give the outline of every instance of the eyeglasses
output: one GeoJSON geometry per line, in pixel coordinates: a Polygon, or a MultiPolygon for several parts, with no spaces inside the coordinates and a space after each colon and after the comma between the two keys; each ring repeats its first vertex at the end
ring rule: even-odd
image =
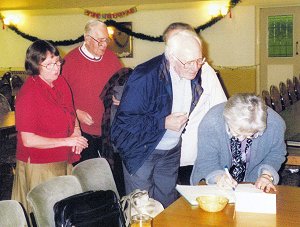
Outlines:
{"type": "Polygon", "coordinates": [[[94,40],[96,43],[97,41],[98,46],[103,45],[101,44],[105,43],[109,44],[111,40],[109,39],[111,38],[101,38],[98,40],[93,37],[89,35],[88,36],[94,40]]]}
{"type": "Polygon", "coordinates": [[[58,61],[54,63],[50,63],[46,65],[39,64],[41,65],[41,66],[46,68],[48,70],[53,70],[55,64],[58,68],[61,67],[62,63],[61,60],[58,60],[58,61]]]}
{"type": "Polygon", "coordinates": [[[201,67],[205,62],[206,60],[205,56],[204,58],[199,58],[195,60],[189,61],[185,63],[184,63],[174,55],[172,54],[174,58],[178,60],[183,66],[184,69],[188,69],[193,67],[196,64],[197,67],[201,67]]]}

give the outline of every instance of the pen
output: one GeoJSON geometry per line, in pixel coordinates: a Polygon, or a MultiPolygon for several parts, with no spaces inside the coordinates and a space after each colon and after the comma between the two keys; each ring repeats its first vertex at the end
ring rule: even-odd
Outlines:
{"type": "MultiPolygon", "coordinates": [[[[233,179],[232,178],[228,170],[228,168],[226,165],[224,168],[225,172],[229,179],[233,179]]],[[[235,187],[233,186],[232,185],[232,190],[235,191],[235,187]]]]}

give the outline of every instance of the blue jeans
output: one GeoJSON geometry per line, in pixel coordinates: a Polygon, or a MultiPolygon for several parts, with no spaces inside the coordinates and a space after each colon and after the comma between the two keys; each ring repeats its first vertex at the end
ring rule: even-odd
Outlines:
{"type": "Polygon", "coordinates": [[[178,194],[175,188],[177,180],[178,175],[178,171],[180,163],[181,142],[173,148],[169,150],[154,150],[145,161],[135,174],[131,175],[128,172],[125,166],[123,165],[124,178],[125,182],[126,193],[128,194],[136,189],[147,190],[150,197],[155,199],[162,203],[162,205],[166,208],[178,198],[178,194]]]}

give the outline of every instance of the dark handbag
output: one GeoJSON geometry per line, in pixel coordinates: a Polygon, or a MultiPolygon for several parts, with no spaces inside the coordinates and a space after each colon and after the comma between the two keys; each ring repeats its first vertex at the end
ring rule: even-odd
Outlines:
{"type": "Polygon", "coordinates": [[[118,199],[114,191],[108,190],[106,191],[90,191],[74,195],[57,202],[54,206],[55,223],[56,227],[69,227],[73,226],[84,227],[125,227],[125,222],[122,210],[118,199]]]}

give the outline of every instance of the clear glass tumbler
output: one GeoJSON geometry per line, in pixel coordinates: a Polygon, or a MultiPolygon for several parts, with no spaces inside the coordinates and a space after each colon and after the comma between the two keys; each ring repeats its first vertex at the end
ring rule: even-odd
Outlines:
{"type": "Polygon", "coordinates": [[[142,214],[138,214],[131,217],[130,227],[131,226],[132,227],[152,227],[152,218],[148,215],[142,214]]]}

